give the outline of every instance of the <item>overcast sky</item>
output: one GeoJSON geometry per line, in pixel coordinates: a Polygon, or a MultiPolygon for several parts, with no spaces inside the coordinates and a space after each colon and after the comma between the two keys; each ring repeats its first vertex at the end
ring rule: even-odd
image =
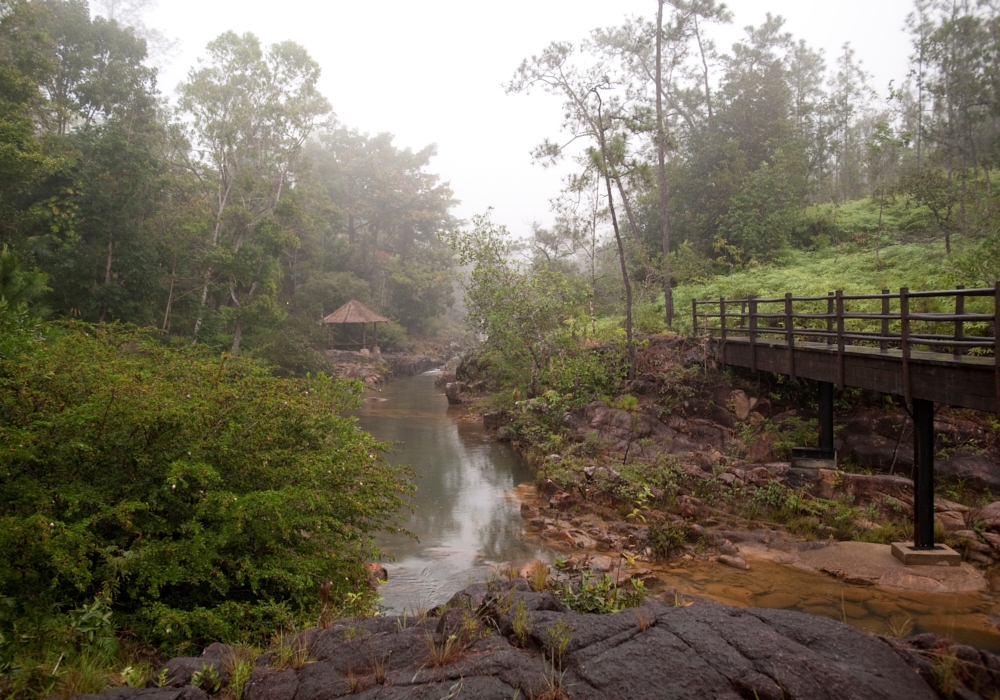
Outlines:
{"type": "MultiPolygon", "coordinates": [[[[528,151],[546,137],[556,137],[562,112],[556,100],[541,93],[506,96],[502,87],[521,61],[554,40],[580,41],[591,29],[619,24],[626,15],[655,15],[656,0],[506,0],[502,3],[467,0],[382,1],[346,0],[288,0],[265,2],[258,0],[161,0],[159,7],[146,23],[180,40],[180,50],[160,75],[160,88],[171,96],[210,40],[227,30],[255,33],[266,43],[292,39],[305,47],[324,69],[320,85],[342,123],[372,133],[387,131],[396,135],[396,145],[417,149],[434,142],[439,151],[430,168],[450,183],[460,204],[456,213],[465,219],[494,206],[494,220],[508,225],[513,232],[526,233],[533,221],[550,222],[548,200],[560,190],[560,173],[532,164],[528,151]]],[[[824,49],[830,64],[849,40],[883,95],[890,80],[902,81],[907,69],[908,41],[903,28],[912,0],[733,0],[728,3],[736,18],[732,26],[716,31],[719,48],[728,48],[749,24],[760,24],[767,11],[786,17],[788,30],[814,47],[824,49]]]]}

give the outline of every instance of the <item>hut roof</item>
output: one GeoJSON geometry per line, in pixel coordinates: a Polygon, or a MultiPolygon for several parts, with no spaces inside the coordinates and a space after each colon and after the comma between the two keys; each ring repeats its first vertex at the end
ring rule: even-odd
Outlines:
{"type": "Polygon", "coordinates": [[[351,299],[350,301],[323,319],[324,323],[331,324],[358,323],[370,323],[389,322],[390,319],[377,314],[355,299],[351,299]]]}

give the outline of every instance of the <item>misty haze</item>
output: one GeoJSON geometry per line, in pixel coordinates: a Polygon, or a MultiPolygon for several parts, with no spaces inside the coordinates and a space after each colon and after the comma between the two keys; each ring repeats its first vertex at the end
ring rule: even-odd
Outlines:
{"type": "Polygon", "coordinates": [[[1000,484],[1000,4],[995,0],[894,0],[805,3],[788,0],[667,0],[411,3],[104,0],[0,0],[0,694],[12,700],[88,697],[104,700],[321,700],[351,695],[384,698],[998,698],[1000,693],[1000,484]]]}

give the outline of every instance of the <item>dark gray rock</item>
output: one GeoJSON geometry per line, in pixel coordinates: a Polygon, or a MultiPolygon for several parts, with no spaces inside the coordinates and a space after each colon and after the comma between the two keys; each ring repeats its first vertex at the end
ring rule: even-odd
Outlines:
{"type": "Polygon", "coordinates": [[[434,368],[441,366],[442,362],[423,355],[416,356],[401,354],[386,354],[382,356],[389,364],[390,370],[393,376],[399,378],[411,376],[424,373],[434,368]]]}
{"type": "Polygon", "coordinates": [[[459,405],[463,403],[463,392],[466,388],[466,385],[460,382],[449,382],[445,388],[445,394],[450,405],[459,405]]]}
{"type": "Polygon", "coordinates": [[[483,422],[484,428],[491,430],[495,430],[509,422],[509,417],[506,412],[498,411],[485,413],[483,416],[483,422]]]}
{"type": "Polygon", "coordinates": [[[208,700],[208,695],[200,689],[190,686],[178,688],[167,687],[159,688],[117,688],[105,691],[96,696],[87,694],[75,696],[74,700],[136,700],[208,700]]]}
{"type": "Polygon", "coordinates": [[[260,668],[254,670],[244,689],[243,700],[292,700],[298,687],[298,676],[295,670],[291,669],[280,670],[260,668]]]}
{"type": "MultiPolygon", "coordinates": [[[[933,659],[947,654],[957,659],[955,698],[991,697],[1000,692],[1000,658],[929,634],[901,641],[867,635],[836,621],[787,610],[742,609],[708,602],[686,607],[651,600],[639,608],[609,615],[585,615],[567,611],[550,592],[533,592],[525,579],[476,584],[454,595],[439,619],[376,618],[339,620],[328,628],[308,630],[289,641],[307,646],[310,659],[298,668],[269,668],[270,655],[261,656],[244,692],[246,700],[324,700],[352,696],[363,698],[464,698],[482,700],[545,696],[600,700],[689,699],[758,700],[933,700],[942,696],[932,687],[938,682],[933,659]],[[450,653],[442,653],[449,640],[458,644],[450,653]]],[[[102,700],[208,700],[202,690],[185,688],[116,689],[97,696],[102,700]]],[[[167,667],[178,668],[192,659],[174,660],[167,667]]],[[[212,653],[221,657],[227,650],[216,646],[212,653]]]]}
{"type": "MultiPolygon", "coordinates": [[[[229,681],[230,675],[228,664],[214,654],[210,656],[192,657],[178,657],[170,660],[153,675],[153,679],[157,678],[162,671],[166,670],[166,685],[173,688],[178,688],[189,685],[194,674],[201,670],[203,666],[209,668],[214,668],[218,675],[219,681],[223,685],[229,681]]],[[[217,646],[229,649],[224,645],[217,646]]]]}

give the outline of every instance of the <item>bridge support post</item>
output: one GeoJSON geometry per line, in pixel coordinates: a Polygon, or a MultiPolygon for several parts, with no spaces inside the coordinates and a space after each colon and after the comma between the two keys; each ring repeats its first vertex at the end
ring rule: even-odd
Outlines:
{"type": "Polygon", "coordinates": [[[914,526],[915,548],[921,550],[934,549],[934,402],[923,399],[913,399],[914,438],[914,526]]]}
{"type": "Polygon", "coordinates": [[[791,468],[789,472],[789,482],[795,487],[815,482],[819,477],[819,469],[836,470],[836,452],[834,446],[834,404],[835,388],[832,382],[818,381],[819,425],[819,447],[796,447],[792,448],[791,468]]]}
{"type": "Polygon", "coordinates": [[[819,405],[819,450],[829,459],[835,459],[834,440],[834,383],[820,381],[818,401],[819,405]]]}
{"type": "Polygon", "coordinates": [[[962,556],[945,545],[934,545],[934,494],[933,471],[934,447],[934,402],[923,399],[912,399],[912,414],[914,425],[914,543],[893,543],[891,550],[893,555],[905,565],[941,565],[960,566],[962,556]]]}

